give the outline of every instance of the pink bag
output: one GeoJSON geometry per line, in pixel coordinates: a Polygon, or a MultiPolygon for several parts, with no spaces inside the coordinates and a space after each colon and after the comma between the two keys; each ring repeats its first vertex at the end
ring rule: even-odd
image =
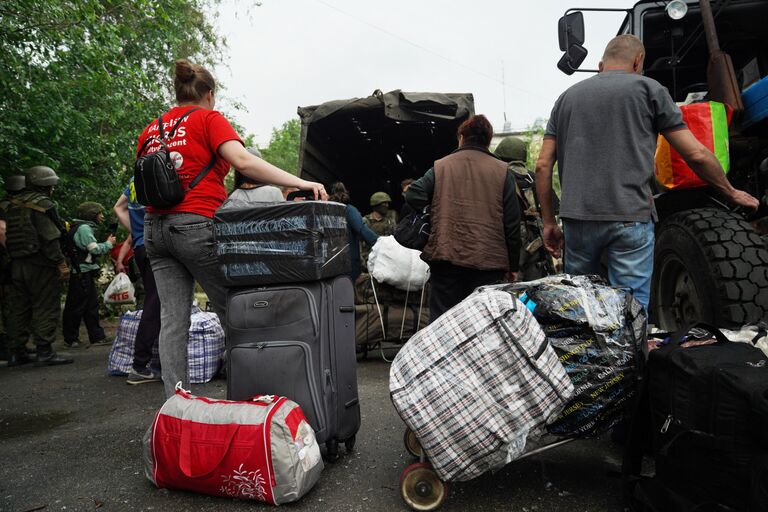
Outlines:
{"type": "Polygon", "coordinates": [[[315,485],[323,468],[320,451],[313,431],[299,406],[286,398],[269,395],[258,396],[251,401],[238,402],[197,397],[178,387],[175,395],[168,399],[158,412],[144,439],[145,474],[159,488],[180,489],[212,495],[262,501],[276,505],[298,500],[315,485]]]}

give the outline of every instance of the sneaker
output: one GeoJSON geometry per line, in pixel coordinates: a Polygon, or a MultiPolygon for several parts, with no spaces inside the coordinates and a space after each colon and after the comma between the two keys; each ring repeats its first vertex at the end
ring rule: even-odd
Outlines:
{"type": "Polygon", "coordinates": [[[99,340],[90,342],[90,345],[93,346],[112,345],[112,340],[107,339],[109,338],[104,338],[99,340]]]}
{"type": "Polygon", "coordinates": [[[71,342],[65,341],[64,340],[64,345],[68,348],[73,349],[80,348],[82,345],[80,341],[76,340],[71,342]]]}
{"type": "Polygon", "coordinates": [[[147,368],[140,371],[131,368],[128,373],[127,384],[135,385],[140,384],[152,382],[157,382],[161,381],[161,376],[147,368]]]}

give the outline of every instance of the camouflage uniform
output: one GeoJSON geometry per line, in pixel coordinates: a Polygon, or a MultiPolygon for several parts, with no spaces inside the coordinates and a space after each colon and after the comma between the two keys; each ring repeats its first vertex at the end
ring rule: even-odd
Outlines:
{"type": "Polygon", "coordinates": [[[8,365],[13,366],[31,361],[26,354],[25,347],[31,333],[37,348],[37,363],[41,365],[64,364],[73,360],[58,357],[52,348],[60,315],[61,280],[67,265],[59,243],[62,223],[58,216],[55,204],[47,194],[53,184],[58,183],[58,179],[52,169],[37,167],[27,170],[28,189],[10,201],[4,217],[7,226],[6,247],[12,262],[9,302],[9,349],[11,356],[8,365]],[[40,169],[47,169],[42,175],[45,179],[40,179],[40,169]],[[46,174],[49,170],[52,176],[46,174]]]}
{"type": "MultiPolygon", "coordinates": [[[[379,236],[388,236],[393,234],[397,223],[397,213],[393,210],[387,210],[386,215],[378,219],[379,214],[372,212],[363,217],[363,223],[379,236]]],[[[374,207],[383,203],[391,203],[391,198],[386,192],[375,192],[370,199],[370,206],[374,207]]],[[[372,248],[362,243],[360,252],[363,263],[363,267],[367,269],[367,260],[372,248]]]]}
{"type": "Polygon", "coordinates": [[[365,216],[364,217],[364,223],[379,236],[388,236],[393,234],[397,222],[395,210],[388,210],[387,215],[382,218],[377,220],[372,212],[365,216]]]}
{"type": "MultiPolygon", "coordinates": [[[[0,244],[0,360],[7,360],[9,355],[8,349],[7,336],[8,295],[10,282],[10,259],[4,244],[0,244]]],[[[7,194],[0,202],[0,218],[4,219],[8,207],[11,199],[20,194],[25,189],[25,184],[24,175],[19,176],[12,176],[6,179],[5,186],[7,194]]]]}
{"type": "Polygon", "coordinates": [[[527,145],[523,140],[516,137],[507,137],[500,142],[494,152],[497,157],[508,163],[508,170],[515,175],[517,194],[520,203],[521,217],[520,231],[521,243],[518,279],[522,281],[540,278],[547,274],[545,262],[549,258],[544,248],[539,227],[539,216],[535,194],[534,176],[526,166],[527,156],[527,145]]]}

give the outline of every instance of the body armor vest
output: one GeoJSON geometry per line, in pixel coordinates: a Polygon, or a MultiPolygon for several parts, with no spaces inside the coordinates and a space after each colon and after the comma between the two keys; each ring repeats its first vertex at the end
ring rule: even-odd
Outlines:
{"type": "Polygon", "coordinates": [[[31,217],[35,212],[45,214],[52,204],[46,196],[38,192],[30,191],[8,199],[9,203],[6,212],[6,223],[7,227],[6,240],[6,246],[9,256],[13,259],[27,257],[38,253],[40,249],[40,243],[37,231],[31,217]]]}

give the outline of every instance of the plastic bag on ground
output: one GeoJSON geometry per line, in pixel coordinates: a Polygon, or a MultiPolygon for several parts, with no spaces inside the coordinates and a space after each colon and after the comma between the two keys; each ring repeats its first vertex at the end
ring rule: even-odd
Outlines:
{"type": "Polygon", "coordinates": [[[368,259],[368,267],[371,274],[379,282],[386,283],[402,290],[420,290],[429,278],[429,267],[420,257],[420,251],[409,249],[399,244],[393,236],[380,236],[372,249],[368,259]]]}
{"type": "Polygon", "coordinates": [[[135,289],[126,273],[119,272],[114,278],[107,288],[103,296],[105,304],[117,305],[124,304],[135,304],[135,289]]]}

